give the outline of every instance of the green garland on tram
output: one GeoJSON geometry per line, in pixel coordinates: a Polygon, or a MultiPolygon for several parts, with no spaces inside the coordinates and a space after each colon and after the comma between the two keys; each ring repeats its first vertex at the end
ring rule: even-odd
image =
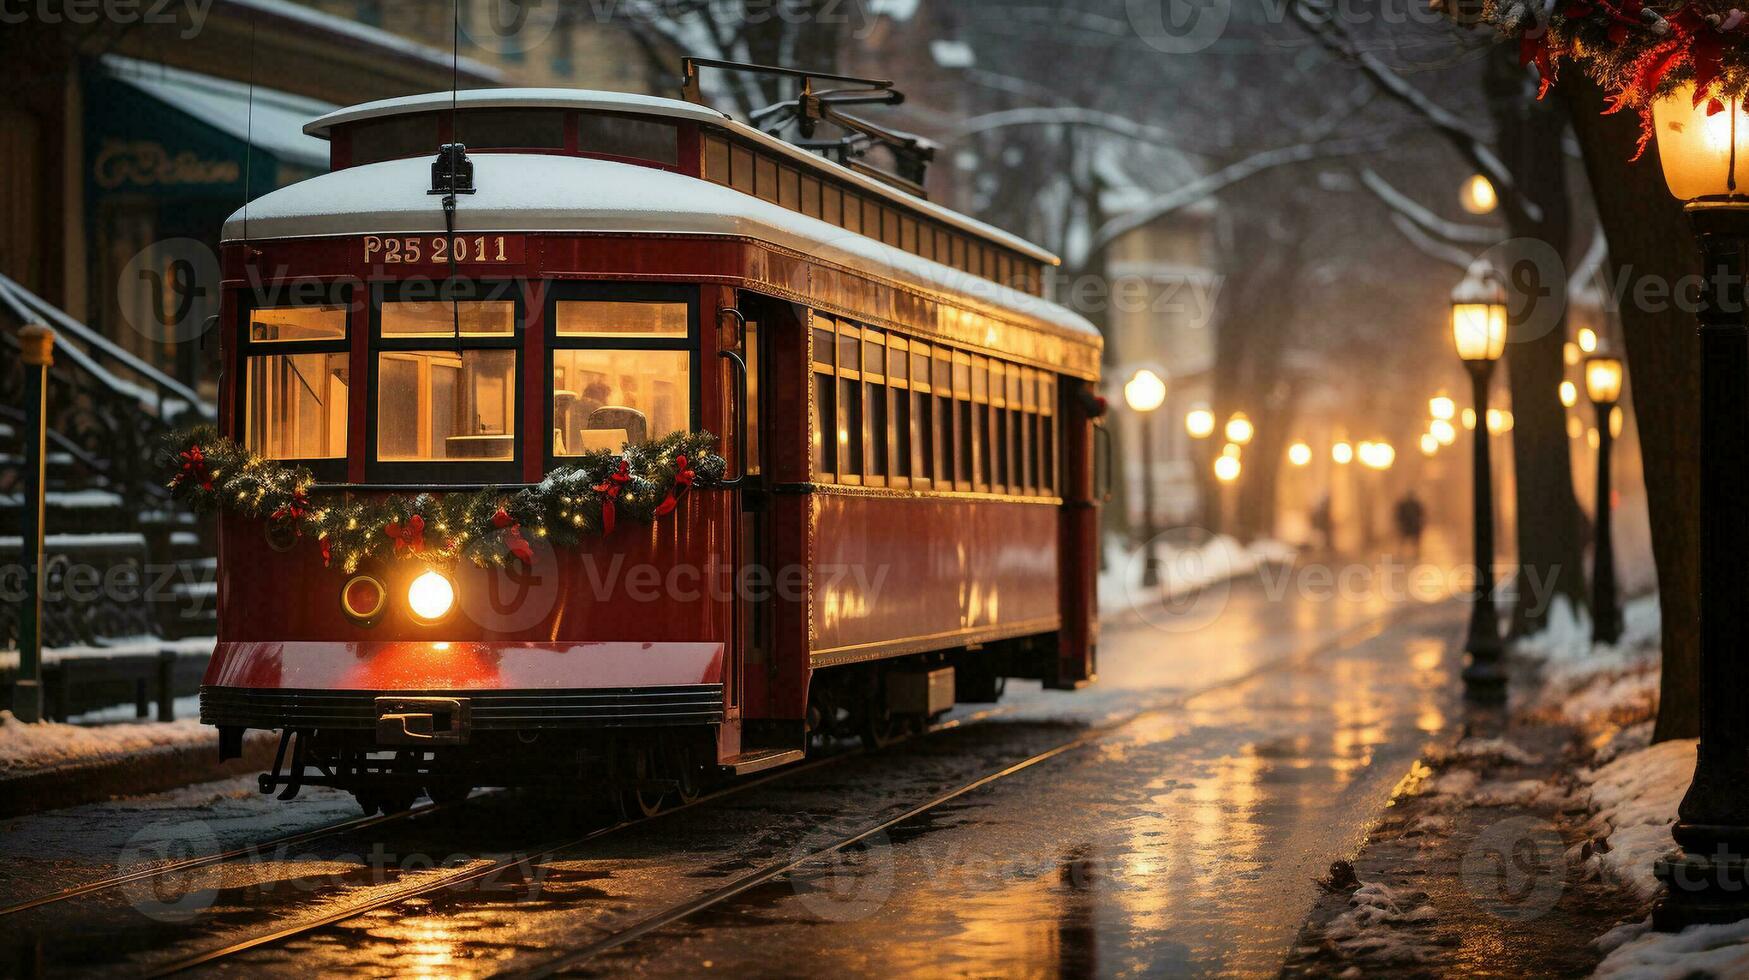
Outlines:
{"type": "Polygon", "coordinates": [[[162,457],[172,495],[199,513],[230,512],[266,521],[269,540],[285,551],[307,538],[320,549],[325,566],[337,566],[350,575],[367,562],[410,559],[429,564],[468,561],[484,566],[536,561],[527,536],[544,538],[556,548],[573,548],[589,537],[610,534],[623,519],[649,524],[672,512],[687,490],[720,485],[727,467],[710,432],[677,432],[615,452],[598,450],[550,472],[540,484],[515,488],[493,487],[446,493],[386,493],[357,488],[323,490],[308,468],[270,459],[205,426],[169,436],[162,457]]]}

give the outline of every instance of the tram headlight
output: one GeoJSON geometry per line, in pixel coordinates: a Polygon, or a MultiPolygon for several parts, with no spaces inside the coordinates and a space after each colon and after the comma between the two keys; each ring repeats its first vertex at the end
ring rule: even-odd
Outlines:
{"type": "Polygon", "coordinates": [[[369,575],[362,574],[355,576],[346,582],[341,591],[341,604],[346,615],[356,623],[367,626],[374,623],[386,605],[387,592],[381,581],[369,575]]]}
{"type": "Polygon", "coordinates": [[[437,571],[428,569],[415,578],[408,587],[407,597],[409,609],[417,620],[428,623],[440,620],[450,612],[455,602],[455,586],[448,577],[437,571]]]}

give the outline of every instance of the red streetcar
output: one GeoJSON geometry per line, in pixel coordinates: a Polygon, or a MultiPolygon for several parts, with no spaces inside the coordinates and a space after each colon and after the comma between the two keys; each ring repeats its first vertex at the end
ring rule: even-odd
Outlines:
{"type": "Polygon", "coordinates": [[[183,461],[222,505],[218,644],[201,691],[201,715],[233,758],[248,728],[280,731],[280,756],[262,791],[326,784],[353,791],[367,811],[405,809],[422,791],[446,800],[479,785],[546,783],[623,794],[643,811],[694,795],[710,779],[799,760],[817,737],[852,734],[882,744],[961,702],[995,701],[1010,676],[1070,689],[1092,679],[1096,646],[1094,444],[1101,338],[1083,318],[1040,298],[1047,251],[927,201],[861,166],[835,163],[691,102],[595,91],[515,89],[435,93],[344,108],[305,127],[331,143],[332,171],[252,200],[224,229],[222,433],[251,456],[225,473],[215,457],[183,461]],[[470,561],[457,514],[479,511],[504,548],[470,561]],[[267,515],[249,509],[280,477],[276,466],[301,468],[311,481],[267,515]],[[665,451],[709,431],[719,467],[665,451]],[[338,557],[329,545],[344,533],[368,543],[338,557]],[[316,540],[285,517],[333,527],[316,540]],[[360,529],[397,499],[397,519],[360,529]]]}

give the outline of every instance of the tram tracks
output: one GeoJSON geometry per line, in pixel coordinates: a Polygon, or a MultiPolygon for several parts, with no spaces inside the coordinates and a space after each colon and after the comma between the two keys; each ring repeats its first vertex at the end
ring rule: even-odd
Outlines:
{"type": "Polygon", "coordinates": [[[654,914],[553,959],[529,968],[511,968],[493,976],[536,979],[571,971],[598,956],[731,901],[753,889],[924,816],[964,796],[1104,740],[1149,717],[1183,707],[1196,698],[1241,685],[1270,671],[1302,665],[1322,656],[1362,644],[1430,607],[1414,606],[1392,610],[1342,632],[1325,643],[1264,662],[1243,673],[1153,701],[1124,716],[1093,727],[1027,757],[943,791],[903,811],[784,860],[755,869],[714,890],[654,914]]]}
{"type": "MultiPolygon", "coordinates": [[[[329,824],[212,854],[196,856],[153,864],[0,907],[0,919],[28,911],[129,885],[282,850],[345,834],[421,818],[459,807],[467,801],[441,804],[429,803],[396,813],[364,816],[329,824]]],[[[473,796],[474,800],[494,792],[473,796]]]]}
{"type": "MultiPolygon", "coordinates": [[[[1151,700],[1120,717],[1089,728],[1018,761],[940,791],[901,812],[783,860],[752,870],[719,888],[646,917],[553,960],[524,969],[512,968],[505,975],[542,977],[569,970],[594,957],[730,901],[756,887],[920,817],[966,795],[1096,743],[1147,717],[1181,708],[1197,697],[1243,684],[1269,672],[1301,665],[1322,656],[1359,645],[1433,607],[1418,605],[1394,609],[1343,629],[1326,641],[1267,660],[1237,675],[1151,700]]],[[[340,908],[149,968],[148,977],[170,976],[230,959],[252,950],[272,946],[406,901],[466,887],[523,865],[529,866],[624,831],[783,779],[788,779],[862,755],[862,750],[851,749],[801,763],[728,786],[652,816],[626,820],[565,839],[542,844],[520,854],[487,859],[484,864],[426,875],[399,888],[378,892],[340,908]]],[[[997,706],[931,728],[930,732],[980,723],[1016,712],[1018,705],[997,706]]]]}

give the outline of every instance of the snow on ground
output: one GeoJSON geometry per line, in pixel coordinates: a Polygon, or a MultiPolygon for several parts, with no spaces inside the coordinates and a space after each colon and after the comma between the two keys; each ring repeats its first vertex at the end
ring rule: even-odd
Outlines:
{"type": "Polygon", "coordinates": [[[1420,937],[1404,934],[1399,927],[1429,922],[1436,918],[1436,913],[1424,893],[1392,888],[1378,882],[1368,882],[1357,889],[1350,898],[1350,909],[1333,919],[1325,928],[1324,935],[1346,954],[1387,962],[1406,963],[1422,962],[1426,957],[1426,943],[1420,937]]]}
{"type": "Polygon", "coordinates": [[[49,768],[124,758],[159,748],[214,745],[214,730],[189,717],[170,723],[147,722],[85,726],[51,722],[21,723],[8,711],[0,711],[0,779],[49,768]]]}
{"type": "Polygon", "coordinates": [[[1608,850],[1593,847],[1590,856],[1583,862],[1586,874],[1601,875],[1649,900],[1657,894],[1658,885],[1651,873],[1654,860],[1674,848],[1669,829],[1676,819],[1677,807],[1690,782],[1694,770],[1697,741],[1693,740],[1671,740],[1627,753],[1598,768],[1581,772],[1581,780],[1588,784],[1595,815],[1587,829],[1587,837],[1606,842],[1608,850]]]}
{"type": "Polygon", "coordinates": [[[1688,980],[1692,978],[1749,976],[1749,920],[1731,924],[1692,927],[1674,935],[1651,931],[1649,922],[1634,923],[1619,927],[1598,940],[1596,945],[1608,954],[1593,976],[1605,980],[1688,980]]]}
{"type": "Polygon", "coordinates": [[[1656,594],[1629,600],[1623,607],[1623,634],[1615,644],[1591,643],[1589,617],[1560,596],[1550,609],[1549,626],[1542,632],[1516,641],[1511,655],[1539,665],[1541,685],[1527,708],[1546,711],[1594,736],[1593,745],[1600,749],[1623,728],[1644,721],[1655,713],[1659,680],[1661,621],[1656,594]]]}
{"type": "Polygon", "coordinates": [[[1146,551],[1140,547],[1132,547],[1118,537],[1108,537],[1105,546],[1105,566],[1099,575],[1098,594],[1102,613],[1184,597],[1196,591],[1255,570],[1262,563],[1292,563],[1298,554],[1293,547],[1267,538],[1245,546],[1230,536],[1216,535],[1201,543],[1169,542],[1156,537],[1160,584],[1155,588],[1142,585],[1146,551]]]}

